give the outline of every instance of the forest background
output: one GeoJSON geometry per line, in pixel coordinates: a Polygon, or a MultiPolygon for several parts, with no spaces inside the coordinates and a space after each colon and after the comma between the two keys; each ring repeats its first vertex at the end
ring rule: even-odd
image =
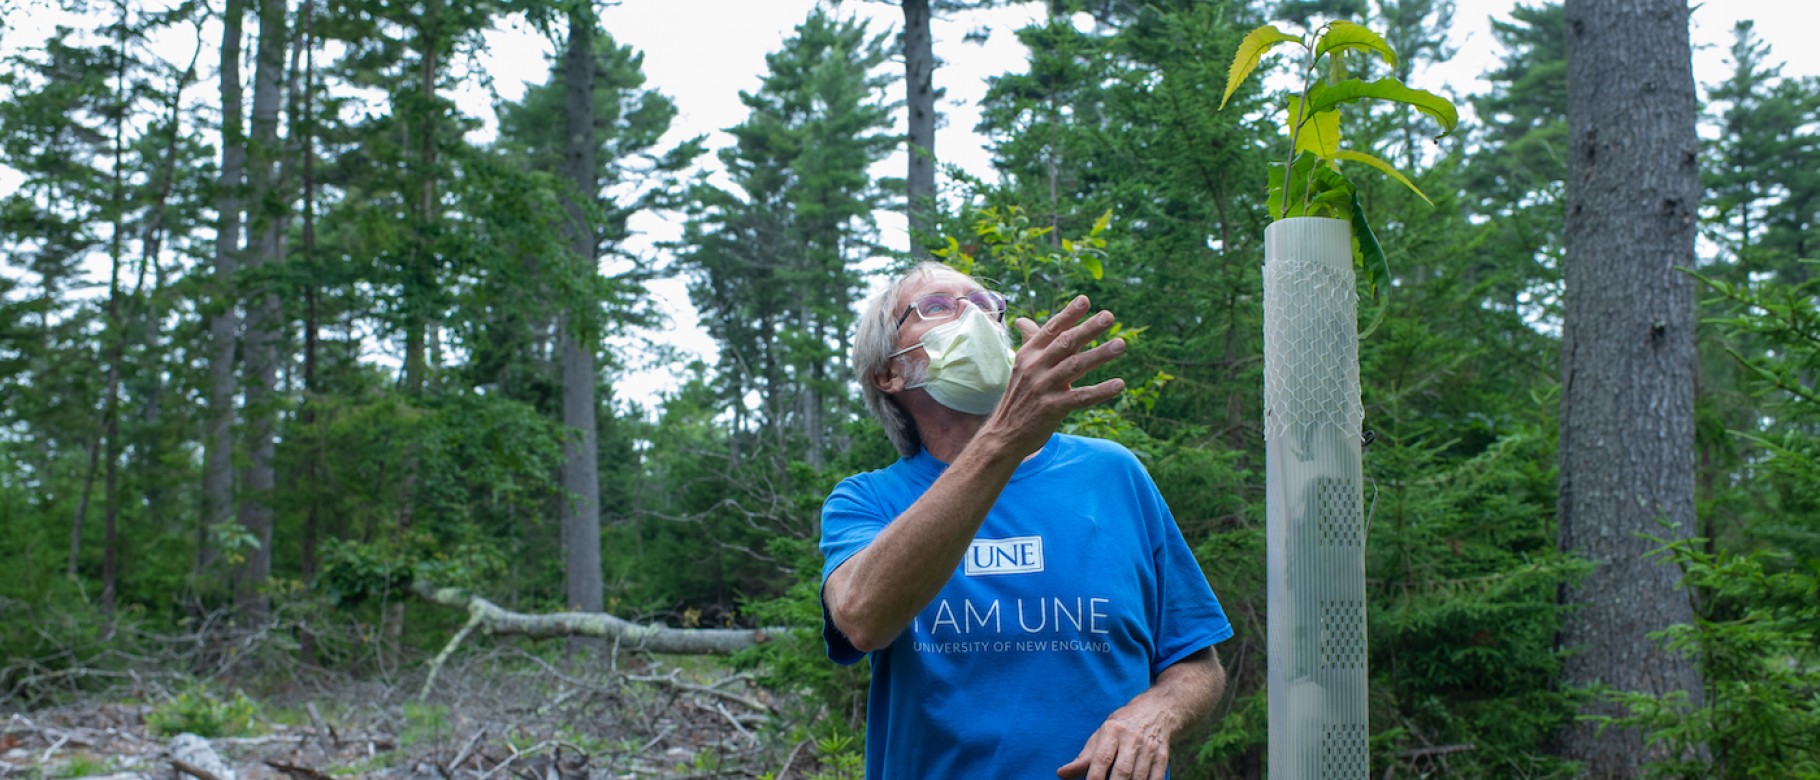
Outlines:
{"type": "MultiPolygon", "coordinates": [[[[39,42],[0,27],[11,54],[0,68],[0,253],[0,556],[0,695],[20,714],[102,697],[134,704],[146,723],[286,723],[314,690],[332,722],[461,733],[462,706],[508,690],[545,699],[511,736],[470,730],[479,744],[580,746],[596,771],[738,776],[852,772],[865,672],[830,667],[816,638],[817,508],[836,480],[895,457],[858,404],[844,359],[857,305],[879,274],[928,253],[970,266],[1037,318],[1077,291],[1118,312],[1132,350],[1113,368],[1133,389],[1067,428],[1120,441],[1143,457],[1240,632],[1220,652],[1234,680],[1214,719],[1177,752],[1177,777],[1258,777],[1265,769],[1261,323],[1262,172],[1280,132],[1255,89],[1214,111],[1238,38],[1263,21],[1352,18],[1387,31],[1403,79],[1458,56],[1445,1],[1245,3],[1052,1],[1016,32],[1026,64],[993,77],[977,104],[990,172],[948,166],[942,147],[886,177],[876,165],[906,144],[930,148],[929,49],[917,13],[957,14],[992,2],[898,3],[908,35],[861,19],[850,4],[817,6],[771,53],[720,149],[670,131],[683,107],[644,78],[641,53],[613,38],[610,12],[576,4],[230,0],[225,5],[92,2],[63,8],[79,23],[39,42]],[[695,662],[612,644],[463,636],[464,614],[413,586],[457,587],[521,614],[594,611],[684,629],[800,629],[712,634],[734,656],[695,662]],[[748,687],[755,718],[730,715],[740,750],[664,730],[639,691],[704,689],[681,674],[748,687]],[[455,96],[479,83],[490,30],[515,25],[553,42],[548,78],[479,117],[455,96]],[[681,279],[715,353],[697,361],[651,346],[666,314],[648,290],[681,279]],[[661,393],[625,390],[630,370],[668,364],[680,379],[661,393]],[[682,226],[661,243],[641,238],[654,215],[682,226]]],[[[1820,776],[1820,516],[1814,222],[1820,215],[1820,77],[1785,70],[1749,23],[1734,29],[1722,72],[1701,74],[1699,243],[1681,278],[1700,291],[1693,453],[1696,527],[1624,529],[1661,537],[1652,560],[1685,573],[1681,587],[1612,597],[1688,602],[1691,621],[1625,642],[1674,648],[1699,667],[1699,690],[1626,692],[1563,676],[1564,593],[1590,566],[1560,544],[1558,454],[1568,132],[1566,18],[1560,5],[1519,5],[1496,20],[1484,90],[1455,95],[1476,119],[1437,144],[1413,115],[1352,108],[1352,145],[1409,167],[1434,204],[1361,176],[1396,283],[1363,313],[1384,323],[1360,345],[1366,409],[1374,776],[1571,777],[1577,766],[1556,739],[1583,712],[1605,712],[1653,746],[1647,770],[1687,777],[1820,776]]],[[[335,772],[409,771],[408,761],[370,755],[335,772]]]]}

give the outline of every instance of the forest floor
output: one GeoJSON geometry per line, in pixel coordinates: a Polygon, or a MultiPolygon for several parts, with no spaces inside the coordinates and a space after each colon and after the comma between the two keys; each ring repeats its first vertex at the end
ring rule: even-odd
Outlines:
{"type": "Polygon", "coordinates": [[[696,658],[633,657],[597,664],[547,659],[511,646],[449,661],[429,695],[419,698],[423,674],[363,679],[287,670],[291,678],[255,697],[240,697],[233,682],[221,678],[189,689],[137,680],[135,685],[61,698],[58,704],[7,713],[0,722],[0,778],[210,778],[320,780],[333,777],[418,778],[611,778],[625,780],[668,778],[807,778],[817,771],[815,744],[791,734],[777,697],[716,661],[696,658]],[[208,732],[201,738],[181,735],[183,731],[208,732]]]}

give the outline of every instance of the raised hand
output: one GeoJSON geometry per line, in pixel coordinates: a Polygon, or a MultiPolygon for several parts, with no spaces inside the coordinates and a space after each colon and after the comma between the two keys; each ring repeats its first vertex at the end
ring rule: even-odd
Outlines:
{"type": "Polygon", "coordinates": [[[1006,392],[979,435],[1002,437],[1020,457],[1040,449],[1069,413],[1112,399],[1124,389],[1124,380],[1116,378],[1086,387],[1073,387],[1087,373],[1124,353],[1125,342],[1116,338],[1089,349],[1085,347],[1110,329],[1115,319],[1111,312],[1103,310],[1089,317],[1090,304],[1086,296],[1078,296],[1040,327],[1028,318],[1019,318],[1015,323],[1024,336],[1024,344],[1018,351],[1006,392]]]}

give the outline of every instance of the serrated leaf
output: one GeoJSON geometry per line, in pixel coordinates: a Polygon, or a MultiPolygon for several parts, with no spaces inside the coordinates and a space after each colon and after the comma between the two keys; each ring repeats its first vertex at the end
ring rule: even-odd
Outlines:
{"type": "Polygon", "coordinates": [[[1308,152],[1325,159],[1331,159],[1338,150],[1340,141],[1340,116],[1337,109],[1317,112],[1303,121],[1300,98],[1292,95],[1287,98],[1287,132],[1296,139],[1295,153],[1308,152]]]}
{"type": "Polygon", "coordinates": [[[1319,112],[1344,103],[1365,99],[1380,99],[1412,106],[1419,111],[1436,119],[1442,130],[1438,138],[1451,133],[1458,123],[1458,113],[1453,104],[1445,98],[1425,90],[1410,88],[1394,78],[1385,77],[1372,82],[1350,79],[1334,84],[1318,84],[1312,89],[1308,103],[1310,112],[1319,112]]]}
{"type": "Polygon", "coordinates": [[[1435,204],[1410,180],[1388,162],[1369,154],[1348,150],[1340,150],[1334,155],[1334,159],[1357,162],[1370,166],[1390,176],[1407,187],[1431,206],[1435,204]]]}
{"type": "Polygon", "coordinates": [[[1393,69],[1397,66],[1397,55],[1385,40],[1376,33],[1361,25],[1345,21],[1335,21],[1330,23],[1327,31],[1316,44],[1315,57],[1332,52],[1353,49],[1363,49],[1375,52],[1393,69]]]}
{"type": "Polygon", "coordinates": [[[1281,31],[1270,25],[1266,25],[1250,31],[1241,43],[1229,68],[1228,82],[1220,105],[1222,109],[1239,86],[1256,68],[1265,54],[1277,44],[1287,42],[1302,43],[1302,38],[1281,31]]]}
{"type": "Polygon", "coordinates": [[[1112,215],[1112,209],[1108,208],[1103,214],[1098,217],[1090,230],[1089,236],[1096,236],[1106,230],[1109,225],[1110,219],[1112,215]]]}

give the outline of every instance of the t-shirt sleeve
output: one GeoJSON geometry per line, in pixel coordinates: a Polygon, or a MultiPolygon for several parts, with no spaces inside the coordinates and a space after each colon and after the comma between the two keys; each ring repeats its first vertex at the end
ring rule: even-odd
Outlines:
{"type": "Polygon", "coordinates": [[[1149,494],[1152,526],[1159,542],[1154,550],[1159,611],[1155,645],[1157,651],[1150,670],[1153,676],[1196,652],[1231,638],[1234,631],[1218,600],[1162,497],[1152,481],[1139,467],[1141,479],[1149,494]]]}
{"type": "Polygon", "coordinates": [[[890,520],[876,501],[871,499],[863,479],[855,476],[840,483],[822,506],[822,531],[820,547],[825,559],[822,574],[823,591],[822,596],[823,636],[830,659],[842,665],[854,664],[865,656],[834,625],[825,600],[825,588],[828,577],[841,565],[872,542],[890,520]]]}

